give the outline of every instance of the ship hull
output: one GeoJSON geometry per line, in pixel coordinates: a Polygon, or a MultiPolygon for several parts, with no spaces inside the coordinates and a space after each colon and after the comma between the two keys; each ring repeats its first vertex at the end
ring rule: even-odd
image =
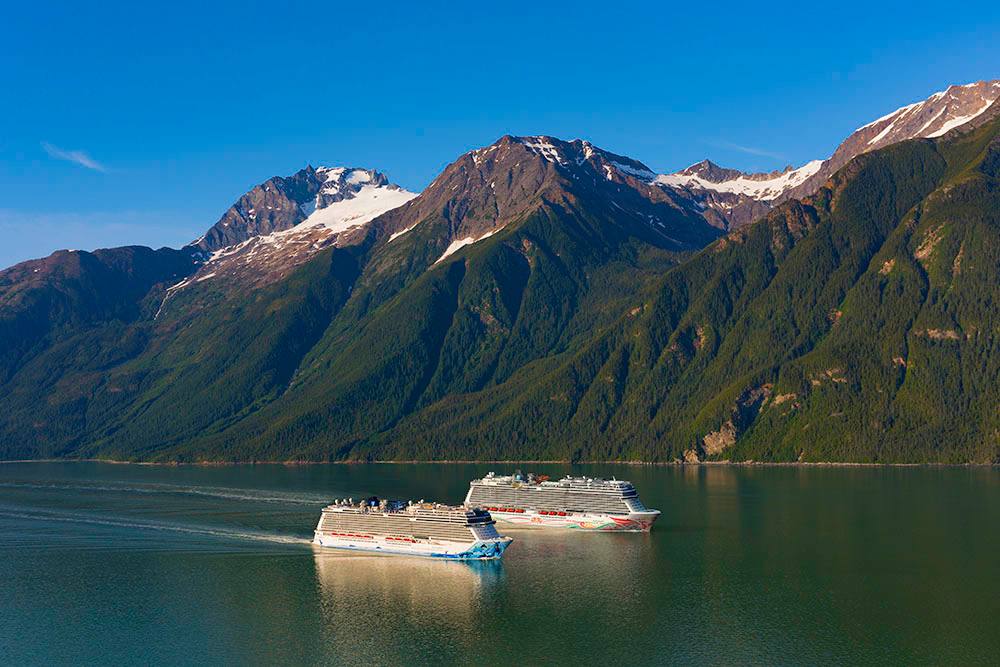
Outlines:
{"type": "Polygon", "coordinates": [[[526,508],[523,513],[492,512],[496,521],[519,527],[553,528],[583,531],[606,532],[649,532],[660,513],[655,511],[617,515],[596,513],[570,513],[566,516],[544,515],[526,508]]]}
{"type": "Polygon", "coordinates": [[[492,560],[501,558],[512,539],[507,537],[484,540],[471,540],[467,542],[459,542],[440,540],[410,540],[393,537],[373,535],[344,535],[324,533],[317,531],[312,542],[318,546],[355,551],[456,560],[492,560]]]}

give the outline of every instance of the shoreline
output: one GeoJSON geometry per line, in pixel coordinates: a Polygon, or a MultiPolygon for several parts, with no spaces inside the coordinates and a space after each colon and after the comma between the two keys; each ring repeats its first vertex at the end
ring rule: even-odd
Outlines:
{"type": "Polygon", "coordinates": [[[808,468],[827,467],[880,468],[899,467],[903,468],[924,467],[949,468],[1000,468],[1000,463],[941,463],[937,462],[909,463],[827,462],[709,461],[692,462],[680,461],[659,462],[637,461],[580,461],[558,460],[389,460],[367,461],[322,461],[300,460],[274,461],[212,461],[178,462],[135,461],[95,458],[50,458],[46,459],[28,459],[0,460],[0,464],[53,463],[101,463],[111,465],[124,465],[162,467],[216,467],[261,465],[274,466],[367,465],[411,465],[415,464],[454,465],[485,464],[498,465],[608,465],[664,467],[801,467],[808,468]]]}

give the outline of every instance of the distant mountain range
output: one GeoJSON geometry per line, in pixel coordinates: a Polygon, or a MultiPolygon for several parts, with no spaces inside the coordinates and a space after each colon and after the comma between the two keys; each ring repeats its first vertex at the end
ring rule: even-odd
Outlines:
{"type": "Polygon", "coordinates": [[[941,136],[952,129],[976,121],[1000,95],[1000,80],[951,87],[935,94],[923,101],[905,106],[858,129],[840,144],[832,156],[824,160],[814,160],[796,169],[790,166],[779,172],[763,173],[747,173],[721,168],[706,159],[677,173],[657,177],[657,181],[688,193],[695,202],[705,207],[706,217],[722,228],[729,230],[751,222],[772,206],[788,199],[808,196],[820,187],[839,169],[860,154],[914,138],[931,138],[941,136]]]}
{"type": "Polygon", "coordinates": [[[173,461],[398,459],[737,460],[902,462],[1000,462],[1000,310],[1000,218],[1000,81],[954,86],[857,129],[828,159],[768,174],[746,174],[704,161],[673,174],[656,174],[642,163],[577,140],[506,136],[453,162],[420,194],[407,192],[373,169],[322,167],[270,179],[243,195],[203,236],[181,250],[129,247],[86,252],[62,251],[0,271],[0,458],[83,457],[173,461]]]}

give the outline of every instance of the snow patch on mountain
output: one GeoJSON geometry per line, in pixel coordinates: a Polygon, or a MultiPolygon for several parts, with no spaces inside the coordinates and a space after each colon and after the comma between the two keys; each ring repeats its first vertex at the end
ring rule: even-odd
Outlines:
{"type": "Polygon", "coordinates": [[[291,227],[257,235],[204,254],[205,261],[194,275],[172,286],[166,291],[164,303],[177,292],[197,283],[213,279],[235,280],[248,286],[279,278],[320,251],[335,245],[347,244],[360,237],[354,233],[382,214],[405,204],[418,195],[392,184],[380,173],[372,170],[337,167],[320,167],[314,171],[322,183],[312,196],[292,199],[304,219],[291,227]]]}
{"type": "Polygon", "coordinates": [[[407,233],[414,228],[411,226],[398,231],[390,235],[389,240],[388,238],[387,243],[391,243],[391,242],[407,233]]]}
{"type": "Polygon", "coordinates": [[[970,114],[956,117],[947,121],[937,130],[929,134],[921,135],[930,138],[941,136],[953,129],[969,122],[983,113],[993,102],[987,99],[979,109],[970,114]]]}
{"type": "Polygon", "coordinates": [[[439,263],[465,246],[470,245],[494,235],[499,229],[494,229],[476,238],[470,237],[455,240],[450,244],[442,255],[436,260],[434,264],[439,263]]]}
{"type": "MultiPolygon", "coordinates": [[[[363,185],[351,197],[334,202],[323,208],[317,208],[302,222],[290,229],[275,233],[271,236],[287,235],[318,227],[322,227],[333,233],[339,233],[353,227],[364,224],[387,211],[401,206],[415,197],[416,193],[394,187],[363,185]]],[[[352,183],[366,182],[359,180],[361,176],[352,175],[348,177],[352,183]]],[[[365,172],[359,172],[366,176],[365,172]]]]}
{"type": "Polygon", "coordinates": [[[365,224],[382,214],[405,204],[418,195],[391,184],[375,185],[371,173],[366,170],[322,167],[316,170],[318,174],[325,174],[328,183],[302,211],[311,210],[307,218],[292,228],[254,237],[240,243],[212,252],[206,265],[236,254],[245,254],[248,260],[261,252],[261,246],[274,246],[279,249],[289,244],[308,245],[318,249],[326,245],[319,242],[365,224]],[[324,199],[333,195],[340,197],[331,203],[323,205],[324,199]],[[348,189],[342,187],[345,182],[359,187],[348,189]]]}
{"type": "MultiPolygon", "coordinates": [[[[651,171],[637,168],[616,162],[611,163],[616,170],[624,174],[630,175],[643,180],[650,181],[657,179],[657,175],[651,171]]],[[[610,173],[608,177],[610,180],[610,173]]]]}
{"type": "Polygon", "coordinates": [[[679,173],[656,175],[653,182],[663,186],[678,188],[711,190],[747,196],[758,200],[767,201],[774,200],[787,190],[800,184],[817,172],[823,164],[823,160],[813,160],[799,168],[790,170],[770,179],[760,180],[742,175],[738,178],[717,182],[710,181],[694,174],[679,173]]]}
{"type": "Polygon", "coordinates": [[[945,90],[936,92],[924,100],[903,106],[857,129],[856,133],[878,128],[880,124],[886,123],[878,133],[867,141],[867,145],[874,148],[908,138],[932,138],[937,137],[978,117],[1000,96],[1000,81],[976,82],[959,86],[952,86],[945,90]],[[918,129],[912,125],[918,123],[925,118],[918,129]]]}
{"type": "MultiPolygon", "coordinates": [[[[911,110],[919,105],[921,102],[917,102],[902,107],[880,117],[858,128],[854,131],[860,131],[874,126],[884,121],[888,120],[901,113],[911,110]]],[[[934,97],[941,94],[940,93],[936,93],[934,97]]]]}
{"type": "Polygon", "coordinates": [[[557,146],[550,141],[548,137],[539,136],[533,137],[521,137],[516,140],[534,153],[542,157],[550,162],[562,165],[567,165],[568,161],[561,155],[557,146]]]}

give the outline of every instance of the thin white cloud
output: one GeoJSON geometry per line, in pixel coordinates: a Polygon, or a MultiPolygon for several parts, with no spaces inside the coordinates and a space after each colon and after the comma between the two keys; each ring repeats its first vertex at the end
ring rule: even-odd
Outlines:
{"type": "Polygon", "coordinates": [[[65,150],[47,142],[42,142],[41,145],[48,155],[57,159],[72,162],[88,169],[95,170],[101,172],[107,172],[106,167],[88,155],[85,151],[79,150],[65,150]]]}
{"type": "Polygon", "coordinates": [[[0,208],[0,238],[5,239],[0,245],[0,270],[30,258],[45,257],[55,250],[69,248],[92,250],[96,248],[138,244],[156,248],[164,246],[180,248],[206,228],[200,216],[160,210],[116,210],[73,212],[30,211],[0,208]]]}
{"type": "Polygon", "coordinates": [[[733,143],[724,141],[716,141],[711,143],[718,147],[737,151],[757,156],[766,157],[778,160],[786,160],[786,156],[763,149],[733,143]]]}

